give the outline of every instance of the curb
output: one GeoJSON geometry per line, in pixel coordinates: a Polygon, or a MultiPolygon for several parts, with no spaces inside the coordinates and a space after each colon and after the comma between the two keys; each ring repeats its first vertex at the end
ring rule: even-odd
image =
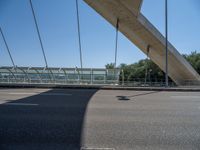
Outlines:
{"type": "Polygon", "coordinates": [[[127,90],[144,91],[169,91],[186,92],[200,92],[200,87],[171,87],[167,88],[163,87],[127,87],[107,85],[71,85],[53,84],[0,84],[0,88],[46,88],[69,89],[90,89],[113,90],[127,90]]]}

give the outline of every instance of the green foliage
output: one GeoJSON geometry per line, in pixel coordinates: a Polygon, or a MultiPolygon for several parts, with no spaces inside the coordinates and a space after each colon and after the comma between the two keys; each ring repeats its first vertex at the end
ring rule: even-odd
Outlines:
{"type": "Polygon", "coordinates": [[[106,69],[114,69],[115,68],[115,64],[113,63],[109,63],[111,64],[107,64],[105,65],[106,69]]]}
{"type": "MultiPolygon", "coordinates": [[[[121,82],[124,75],[124,81],[136,81],[137,79],[141,81],[142,79],[147,81],[155,82],[164,81],[165,79],[165,75],[163,71],[152,61],[148,59],[143,59],[133,64],[128,65],[126,64],[122,64],[118,67],[124,72],[121,71],[120,76],[120,80],[121,82]]],[[[196,51],[194,52],[193,52],[189,55],[183,55],[187,61],[191,64],[196,71],[200,74],[200,53],[197,53],[196,51]]],[[[106,65],[106,68],[111,69],[115,68],[114,67],[114,64],[112,63],[106,65]]],[[[171,78],[170,81],[172,81],[171,78]]]]}
{"type": "Polygon", "coordinates": [[[122,64],[119,66],[121,70],[123,70],[123,74],[122,73],[121,71],[120,78],[121,82],[122,81],[122,77],[123,75],[124,73],[124,81],[132,81],[141,80],[145,80],[145,77],[147,81],[160,81],[164,79],[164,74],[158,66],[150,60],[147,59],[141,60],[139,62],[132,64],[128,65],[124,64],[122,64]]]}
{"type": "Polygon", "coordinates": [[[196,71],[200,74],[200,53],[198,53],[195,51],[190,54],[188,55],[183,55],[187,61],[191,64],[196,71]]]}

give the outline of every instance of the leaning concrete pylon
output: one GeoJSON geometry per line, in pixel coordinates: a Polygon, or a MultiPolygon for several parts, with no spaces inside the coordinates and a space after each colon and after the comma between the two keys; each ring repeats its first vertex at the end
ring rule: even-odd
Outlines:
{"type": "MultiPolygon", "coordinates": [[[[114,26],[116,26],[117,19],[119,19],[119,31],[123,33],[127,38],[146,54],[149,50],[149,57],[165,72],[165,37],[145,18],[140,12],[141,5],[143,0],[84,0],[87,4],[93,8],[108,21],[114,26]]],[[[176,49],[173,45],[169,43],[169,48],[168,46],[169,54],[169,75],[173,81],[175,81],[177,85],[182,85],[187,80],[200,81],[200,76],[186,60],[182,56],[176,49]]]]}

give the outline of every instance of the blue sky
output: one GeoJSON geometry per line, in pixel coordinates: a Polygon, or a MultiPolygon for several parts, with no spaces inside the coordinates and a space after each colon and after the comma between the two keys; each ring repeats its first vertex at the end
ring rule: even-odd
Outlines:
{"type": "MultiPolygon", "coordinates": [[[[54,67],[71,67],[80,66],[79,57],[77,30],[75,7],[75,0],[32,0],[35,10],[49,66],[54,67]]],[[[0,0],[0,25],[2,28],[6,38],[15,62],[17,66],[45,66],[42,54],[33,20],[29,3],[29,0],[0,0]]],[[[114,55],[115,29],[91,8],[81,0],[79,0],[80,8],[80,17],[83,54],[83,67],[101,68],[106,64],[114,61],[114,55]]],[[[190,52],[195,50],[200,52],[200,0],[169,0],[169,41],[178,49],[180,53],[189,54],[190,52]]],[[[142,8],[142,12],[158,29],[162,33],[164,33],[164,0],[144,0],[142,8]]],[[[143,53],[121,34],[119,34],[119,44],[117,64],[124,63],[130,64],[146,57],[143,53]]],[[[11,61],[10,60],[1,36],[0,37],[0,66],[11,66],[11,61]]]]}

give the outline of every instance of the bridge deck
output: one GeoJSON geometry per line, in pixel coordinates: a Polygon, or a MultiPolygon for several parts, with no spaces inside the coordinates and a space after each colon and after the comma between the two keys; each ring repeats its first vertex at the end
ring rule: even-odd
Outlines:
{"type": "Polygon", "coordinates": [[[180,149],[184,150],[193,149],[199,149],[200,125],[200,92],[166,92],[144,91],[108,90],[80,89],[20,89],[0,89],[0,146],[2,150],[39,150],[43,149],[54,150],[78,150],[82,147],[99,148],[113,148],[117,150],[139,149],[137,150],[152,149],[154,150],[159,149],[180,149]]]}

